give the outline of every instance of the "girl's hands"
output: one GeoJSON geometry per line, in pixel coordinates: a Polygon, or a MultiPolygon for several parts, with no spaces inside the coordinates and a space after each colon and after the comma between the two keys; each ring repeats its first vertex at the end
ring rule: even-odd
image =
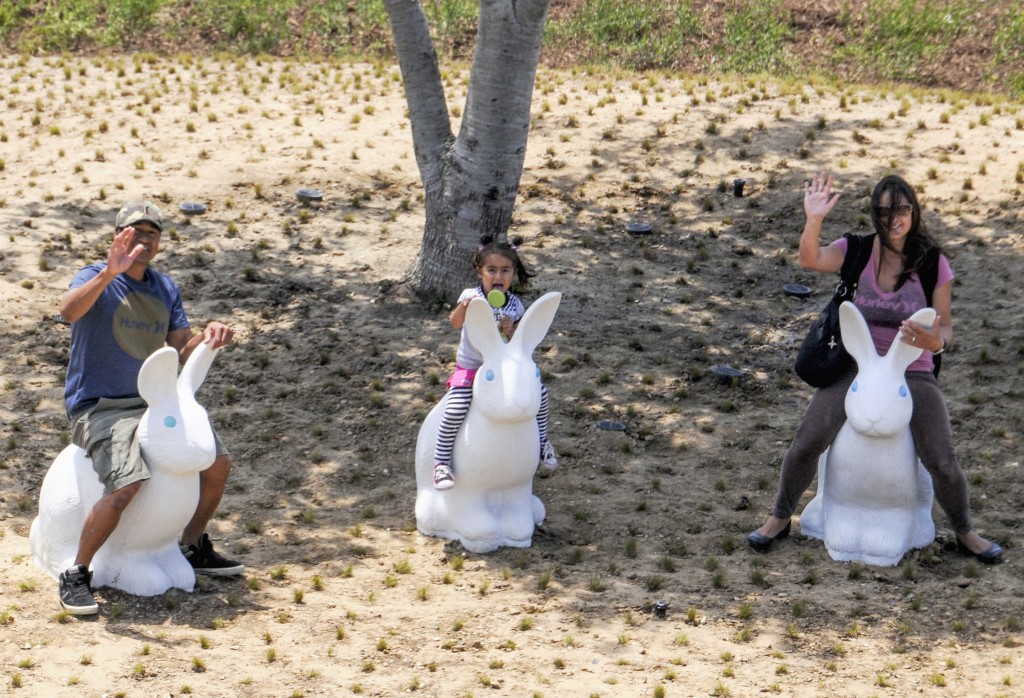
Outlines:
{"type": "Polygon", "coordinates": [[[465,322],[466,313],[469,303],[472,298],[468,298],[458,303],[457,303],[450,314],[449,319],[450,325],[457,330],[461,330],[465,322]]]}
{"type": "Polygon", "coordinates": [[[833,177],[825,172],[819,172],[811,180],[804,183],[804,203],[805,213],[808,219],[823,220],[835,205],[839,197],[838,193],[832,194],[833,177]]]}
{"type": "Polygon", "coordinates": [[[500,333],[506,340],[511,338],[515,328],[511,318],[503,315],[499,318],[498,324],[500,333]]]}

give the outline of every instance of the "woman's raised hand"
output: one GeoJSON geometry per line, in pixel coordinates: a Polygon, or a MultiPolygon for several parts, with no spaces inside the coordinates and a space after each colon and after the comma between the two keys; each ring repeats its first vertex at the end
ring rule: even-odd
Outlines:
{"type": "Polygon", "coordinates": [[[808,219],[824,219],[835,205],[839,197],[838,193],[832,194],[833,177],[825,172],[819,172],[812,179],[804,182],[804,201],[805,213],[808,219]]]}

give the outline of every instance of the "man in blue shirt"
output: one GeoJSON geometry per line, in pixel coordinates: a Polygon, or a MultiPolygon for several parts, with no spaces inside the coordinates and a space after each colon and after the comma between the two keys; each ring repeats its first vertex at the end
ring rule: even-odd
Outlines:
{"type": "MultiPolygon", "coordinates": [[[[61,302],[60,313],[73,330],[65,393],[66,407],[73,426],[73,442],[87,451],[105,492],[87,515],[82,530],[74,566],[60,575],[60,595],[63,608],[73,615],[89,615],[99,611],[90,589],[92,558],[117,526],[122,513],[149,475],[135,432],[146,405],[138,393],[137,380],[141,365],[152,352],[166,345],[178,350],[181,364],[202,341],[216,348],[232,342],[233,330],[226,324],[211,321],[202,332],[194,335],[185,315],[178,286],[167,276],[149,267],[158,252],[164,223],[160,210],[150,202],[131,202],[120,209],[115,224],[115,236],[105,263],[90,265],[76,274],[61,302]]],[[[220,503],[232,460],[218,437],[215,463],[200,474],[200,496],[197,508],[180,537],[182,551],[197,573],[225,576],[241,575],[245,566],[216,554],[205,528],[220,503]]]]}

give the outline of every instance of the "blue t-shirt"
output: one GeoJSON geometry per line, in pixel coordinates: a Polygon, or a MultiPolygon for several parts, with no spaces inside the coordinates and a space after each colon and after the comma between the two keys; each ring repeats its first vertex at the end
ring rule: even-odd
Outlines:
{"type": "MultiPolygon", "coordinates": [[[[189,327],[178,286],[166,275],[148,268],[142,281],[136,281],[123,272],[110,283],[87,313],[71,325],[71,350],[65,390],[66,409],[69,416],[94,406],[100,398],[138,397],[137,379],[142,364],[149,355],[165,345],[168,333],[189,327]]],[[[77,273],[70,284],[69,289],[80,287],[100,273],[107,265],[103,263],[88,266],[77,273]]]]}

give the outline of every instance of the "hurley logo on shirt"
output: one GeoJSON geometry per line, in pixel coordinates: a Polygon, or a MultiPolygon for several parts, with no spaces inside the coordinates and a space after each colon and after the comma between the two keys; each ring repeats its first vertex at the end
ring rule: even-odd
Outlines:
{"type": "Polygon", "coordinates": [[[146,294],[136,293],[128,293],[113,316],[113,335],[120,348],[134,358],[142,360],[164,345],[168,331],[169,313],[165,305],[157,298],[146,294]]]}

